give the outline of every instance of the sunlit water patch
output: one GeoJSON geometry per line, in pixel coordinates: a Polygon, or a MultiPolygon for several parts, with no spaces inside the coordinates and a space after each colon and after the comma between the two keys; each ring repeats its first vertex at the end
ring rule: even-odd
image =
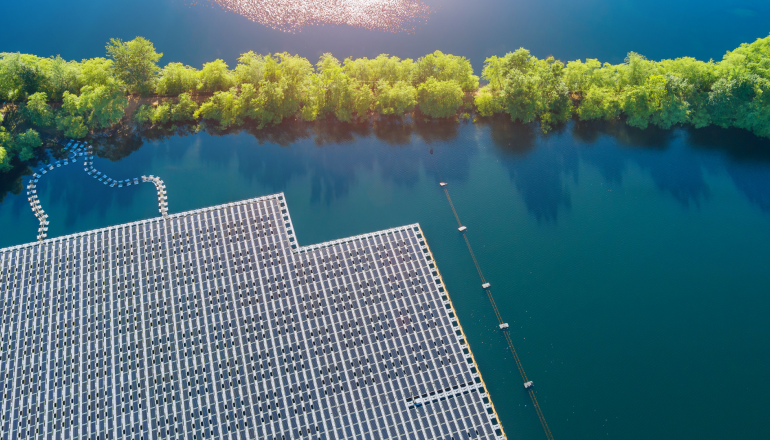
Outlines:
{"type": "Polygon", "coordinates": [[[225,9],[239,14],[253,21],[275,29],[287,32],[296,32],[309,25],[348,25],[361,28],[391,32],[411,32],[421,23],[426,21],[431,11],[429,6],[417,0],[209,0],[225,9]]]}

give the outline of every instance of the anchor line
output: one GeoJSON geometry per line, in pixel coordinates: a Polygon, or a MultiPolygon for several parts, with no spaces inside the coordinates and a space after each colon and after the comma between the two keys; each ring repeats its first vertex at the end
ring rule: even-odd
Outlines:
{"type": "Polygon", "coordinates": [[[530,396],[537,413],[545,432],[546,436],[548,440],[554,440],[553,436],[538,403],[534,393],[534,390],[530,388],[529,391],[530,396]]]}
{"type": "MultiPolygon", "coordinates": [[[[535,408],[536,413],[543,428],[547,439],[552,440],[554,439],[541,408],[537,400],[533,389],[531,387],[527,390],[535,408]]],[[[504,331],[505,339],[522,378],[526,385],[529,381],[522,364],[513,344],[509,331],[504,331]]],[[[478,273],[483,285],[487,284],[486,280],[470,243],[464,230],[461,230],[463,237],[478,273]]],[[[487,286],[485,290],[493,309],[499,325],[505,324],[492,294],[491,289],[487,286]]],[[[459,226],[463,227],[450,196],[447,187],[442,186],[453,213],[459,226]]]]}
{"type": "Polygon", "coordinates": [[[443,188],[449,202],[451,208],[457,221],[459,227],[463,226],[462,225],[460,220],[453,203],[446,187],[443,188]]]}

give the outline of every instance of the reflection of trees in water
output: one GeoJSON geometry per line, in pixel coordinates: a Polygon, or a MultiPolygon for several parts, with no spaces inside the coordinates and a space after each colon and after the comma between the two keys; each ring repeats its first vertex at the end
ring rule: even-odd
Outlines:
{"type": "Polygon", "coordinates": [[[469,147],[455,148],[458,138],[458,128],[463,125],[452,121],[430,122],[408,118],[380,117],[369,123],[343,123],[333,120],[308,123],[295,123],[288,129],[302,133],[302,138],[312,139],[313,147],[297,142],[288,150],[263,149],[245,158],[241,150],[241,164],[259,164],[259,169],[267,172],[254,173],[252,169],[242,169],[240,173],[249,179],[255,179],[276,191],[284,190],[293,176],[308,174],[311,182],[311,201],[315,203],[329,203],[334,199],[346,196],[357,179],[356,172],[371,173],[377,171],[386,180],[402,186],[412,187],[419,181],[421,169],[438,180],[436,176],[437,161],[448,161],[453,163],[437,167],[453,177],[467,179],[469,147]],[[452,154],[441,154],[452,143],[452,154]],[[436,148],[436,155],[431,155],[431,147],[436,148]],[[266,171],[273,166],[274,172],[266,171]]]}
{"type": "Polygon", "coordinates": [[[23,181],[23,177],[32,173],[31,168],[25,167],[15,167],[7,173],[0,173],[0,204],[4,201],[9,192],[14,195],[20,195],[24,189],[23,181]]]}
{"type": "Polygon", "coordinates": [[[580,151],[580,158],[597,167],[608,182],[621,184],[627,163],[632,163],[647,172],[660,190],[669,194],[683,206],[697,205],[711,195],[703,174],[703,164],[697,153],[684,146],[681,141],[684,133],[680,130],[665,130],[652,126],[644,130],[628,126],[622,120],[615,121],[590,121],[576,122],[572,131],[574,139],[586,144],[580,151]]]}
{"type": "MultiPolygon", "coordinates": [[[[203,143],[198,152],[204,165],[224,167],[236,158],[238,174],[249,183],[257,183],[275,192],[285,190],[295,177],[308,177],[311,183],[311,202],[328,203],[347,194],[362,174],[377,172],[387,181],[406,187],[416,186],[422,173],[437,181],[463,182],[469,178],[470,158],[477,153],[479,130],[486,131],[528,210],[539,221],[556,222],[560,211],[572,207],[567,178],[577,181],[579,159],[595,166],[607,182],[620,185],[630,163],[645,171],[661,191],[669,194],[683,206],[696,206],[711,195],[704,174],[705,170],[725,170],[740,191],[763,211],[770,212],[770,142],[740,130],[724,130],[719,128],[662,130],[653,127],[641,131],[620,121],[572,122],[544,135],[535,124],[514,123],[505,115],[479,119],[475,124],[452,121],[427,121],[421,118],[379,117],[367,123],[342,123],[332,119],[312,122],[290,121],[258,131],[254,125],[226,131],[206,130],[212,138],[200,137],[194,142],[178,142],[159,150],[147,151],[148,160],[160,153],[168,163],[178,164],[197,142],[203,143]],[[248,135],[256,140],[255,145],[242,135],[248,135]]],[[[68,207],[66,223],[70,226],[79,216],[95,210],[102,217],[111,205],[130,206],[137,193],[133,188],[116,189],[94,184],[84,172],[67,172],[68,177],[50,189],[51,203],[62,202],[68,207]]],[[[115,162],[126,158],[148,142],[162,142],[181,136],[197,136],[190,126],[172,127],[139,131],[126,125],[96,136],[92,140],[97,156],[115,162]]],[[[31,174],[32,170],[19,168],[0,176],[0,203],[9,192],[20,196],[23,191],[23,176],[31,174]]],[[[120,178],[143,174],[143,161],[130,165],[126,162],[114,166],[129,167],[113,177],[120,178]]],[[[23,209],[25,203],[13,203],[23,209]]]]}
{"type": "Polygon", "coordinates": [[[46,148],[37,148],[33,150],[34,157],[27,162],[31,165],[15,164],[8,172],[0,173],[0,204],[4,201],[8,193],[18,196],[24,193],[23,202],[27,204],[25,185],[25,178],[32,175],[37,168],[46,163],[64,158],[66,155],[58,146],[60,142],[57,138],[49,135],[44,134],[41,136],[44,140],[46,148]],[[52,150],[47,148],[51,146],[55,146],[52,150]]]}
{"type": "MultiPolygon", "coordinates": [[[[458,137],[458,124],[452,122],[430,123],[399,118],[381,117],[369,124],[353,124],[327,121],[305,124],[308,135],[313,140],[313,146],[302,144],[292,146],[288,151],[260,150],[261,158],[248,158],[245,162],[251,163],[255,160],[262,162],[260,169],[278,164],[278,176],[257,173],[257,179],[275,190],[283,190],[291,177],[286,174],[307,174],[311,182],[311,202],[315,203],[328,202],[347,195],[351,187],[359,177],[358,173],[370,174],[376,171],[386,180],[405,187],[412,187],[418,183],[421,171],[436,178],[436,161],[451,161],[454,165],[442,164],[439,169],[446,169],[446,175],[468,179],[468,155],[472,148],[456,148],[458,137]],[[452,154],[442,154],[451,142],[452,154]],[[436,150],[436,155],[431,154],[431,146],[436,150]]],[[[246,169],[243,174],[252,177],[246,169]]]]}
{"type": "Polygon", "coordinates": [[[501,162],[508,170],[511,179],[518,190],[529,212],[539,221],[556,221],[560,208],[570,209],[571,205],[570,194],[562,177],[571,174],[577,181],[577,151],[566,143],[560,130],[543,135],[536,124],[524,124],[512,122],[508,117],[484,118],[481,123],[489,128],[490,137],[502,156],[501,162]]]}
{"type": "Polygon", "coordinates": [[[719,161],[738,189],[748,198],[750,202],[756,205],[764,212],[770,212],[770,140],[757,137],[746,131],[734,129],[722,129],[715,127],[708,127],[700,130],[688,129],[688,145],[700,153],[707,152],[727,155],[728,160],[719,161]],[[729,148],[724,147],[729,144],[729,148]]]}
{"type": "Polygon", "coordinates": [[[485,118],[480,118],[477,123],[479,126],[488,128],[492,142],[503,151],[513,155],[524,155],[534,149],[538,140],[538,136],[537,129],[535,124],[525,124],[515,123],[511,121],[509,116],[502,114],[498,114],[493,117],[485,118]]]}
{"type": "Polygon", "coordinates": [[[725,130],[713,127],[701,130],[663,130],[653,127],[643,130],[630,127],[621,121],[572,122],[561,132],[544,135],[538,131],[536,126],[514,123],[504,117],[482,119],[479,124],[487,127],[492,141],[505,158],[505,164],[530,213],[539,220],[553,221],[557,220],[559,209],[570,208],[570,196],[564,178],[570,176],[576,179],[578,159],[596,166],[606,181],[621,185],[623,174],[630,162],[647,172],[660,190],[669,194],[683,206],[699,205],[702,200],[709,198],[711,193],[706,182],[704,172],[708,169],[724,169],[731,177],[736,186],[754,204],[764,211],[770,211],[770,141],[758,138],[747,132],[738,130],[725,130]],[[709,149],[717,154],[703,154],[709,149]]]}

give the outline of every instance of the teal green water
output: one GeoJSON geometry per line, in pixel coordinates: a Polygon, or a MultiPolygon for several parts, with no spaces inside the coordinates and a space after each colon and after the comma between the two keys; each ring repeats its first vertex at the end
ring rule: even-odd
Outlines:
{"type": "MultiPolygon", "coordinates": [[[[247,133],[215,137],[204,133],[145,144],[120,161],[97,158],[93,165],[117,179],[155,173],[167,183],[171,213],[284,191],[301,245],[417,222],[422,225],[509,439],[541,439],[544,435],[490,307],[439,182],[448,181],[450,193],[505,320],[511,324],[512,337],[556,439],[769,438],[770,352],[770,270],[770,145],[738,131],[638,131],[619,126],[572,125],[545,137],[531,127],[497,121],[482,125],[404,125],[352,130],[338,125],[284,134],[282,144],[259,142],[247,133]]],[[[46,175],[39,184],[42,205],[51,216],[51,237],[151,217],[158,213],[152,185],[115,189],[101,185],[70,165],[46,175]]],[[[0,207],[0,247],[34,240],[37,226],[23,196],[7,194],[0,207]]],[[[118,157],[118,150],[101,150],[101,156],[118,157]]]]}

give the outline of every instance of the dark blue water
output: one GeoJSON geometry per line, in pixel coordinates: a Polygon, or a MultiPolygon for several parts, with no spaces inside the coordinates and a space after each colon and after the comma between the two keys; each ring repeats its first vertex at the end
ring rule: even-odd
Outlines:
{"type": "MultiPolygon", "coordinates": [[[[502,312],[556,439],[769,438],[770,361],[770,270],[770,144],[739,131],[707,130],[639,131],[619,125],[573,124],[544,137],[537,128],[498,120],[475,125],[382,123],[354,128],[330,124],[221,136],[198,134],[142,143],[142,139],[116,139],[101,148],[95,166],[118,179],[156,173],[167,183],[172,213],[284,190],[301,245],[416,222],[421,222],[509,438],[539,439],[543,434],[478,279],[438,181],[445,179],[502,312]]],[[[654,59],[687,56],[715,60],[739,44],[767,35],[770,6],[767,1],[560,0],[548,1],[429,1],[437,10],[414,34],[391,34],[337,26],[308,28],[295,35],[274,31],[228,12],[183,0],[4,2],[1,12],[0,49],[77,59],[104,55],[107,39],[146,36],[165,54],[161,62],[179,61],[195,65],[221,57],[232,65],[240,53],[289,51],[314,59],[327,50],[340,58],[389,54],[415,58],[437,49],[470,58],[478,74],[486,57],[525,47],[540,57],[552,55],[563,60],[591,57],[618,63],[632,50],[654,59]]],[[[45,176],[39,186],[43,208],[51,215],[51,237],[156,216],[157,206],[152,185],[109,190],[70,165],[45,176]]],[[[0,183],[0,247],[32,241],[38,227],[21,191],[22,182],[6,176],[0,183]]]]}
{"type": "Polygon", "coordinates": [[[371,56],[382,53],[415,58],[437,50],[468,57],[479,74],[486,57],[526,47],[539,57],[551,55],[563,60],[595,58],[610,62],[621,62],[629,50],[641,53],[652,59],[692,56],[703,60],[718,59],[741,43],[767,36],[770,5],[766,0],[682,0],[674,2],[663,0],[514,0],[423,0],[437,11],[413,34],[395,34],[338,26],[310,27],[297,34],[289,34],[264,27],[235,14],[224,11],[205,0],[61,1],[8,1],[2,4],[3,25],[0,29],[0,51],[33,53],[46,56],[59,54],[69,60],[105,55],[104,46],[111,37],[130,39],[140,35],[150,39],[165,56],[160,63],[178,61],[198,66],[219,57],[233,65],[240,53],[251,50],[263,53],[286,51],[306,56],[314,62],[323,52],[332,52],[337,58],[371,56]]]}
{"type": "MultiPolygon", "coordinates": [[[[770,144],[740,131],[708,130],[639,131],[620,124],[572,124],[545,137],[537,127],[510,123],[503,118],[476,124],[379,123],[366,127],[319,124],[223,136],[200,134],[141,144],[125,141],[122,149],[102,147],[94,166],[117,179],[155,173],[167,183],[171,213],[282,191],[286,194],[300,244],[309,244],[420,221],[509,438],[540,439],[544,436],[474,268],[438,181],[446,181],[504,319],[511,324],[512,336],[529,377],[534,380],[539,401],[556,439],[683,439],[768,438],[770,342],[770,270],[770,144]]],[[[87,176],[76,166],[67,166],[46,175],[39,184],[41,203],[50,215],[51,237],[156,216],[157,202],[151,184],[111,190],[87,176]]],[[[34,240],[37,224],[23,197],[8,193],[0,205],[0,247],[34,240]]]]}

